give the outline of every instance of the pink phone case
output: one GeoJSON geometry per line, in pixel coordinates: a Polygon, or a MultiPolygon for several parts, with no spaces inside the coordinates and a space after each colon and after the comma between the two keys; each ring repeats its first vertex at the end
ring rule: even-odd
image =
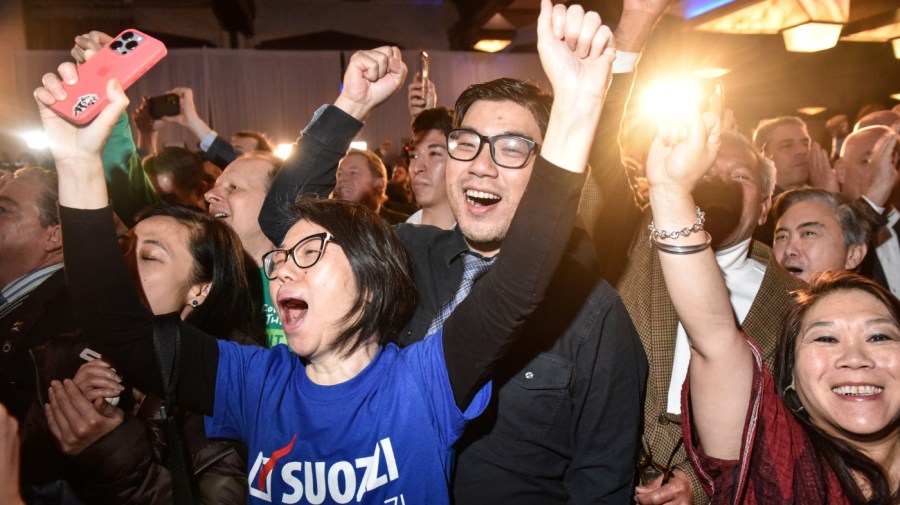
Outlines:
{"type": "Polygon", "coordinates": [[[78,68],[78,82],[73,86],[64,85],[68,96],[64,101],[58,102],[52,106],[55,111],[72,122],[81,125],[89,123],[108,103],[106,88],[108,81],[113,78],[117,78],[125,90],[164,57],[167,51],[163,43],[137,30],[129,29],[121,33],[86,62],[78,68]]]}

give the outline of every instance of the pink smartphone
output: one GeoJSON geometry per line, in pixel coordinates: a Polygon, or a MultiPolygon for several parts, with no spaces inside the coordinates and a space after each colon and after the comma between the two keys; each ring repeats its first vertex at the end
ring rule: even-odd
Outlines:
{"type": "Polygon", "coordinates": [[[57,113],[74,123],[81,125],[89,123],[108,103],[106,88],[108,81],[113,78],[117,78],[125,90],[164,57],[168,51],[162,42],[137,30],[129,29],[122,32],[86,62],[78,67],[78,82],[73,86],[64,85],[68,96],[66,100],[56,103],[52,107],[57,113]]]}

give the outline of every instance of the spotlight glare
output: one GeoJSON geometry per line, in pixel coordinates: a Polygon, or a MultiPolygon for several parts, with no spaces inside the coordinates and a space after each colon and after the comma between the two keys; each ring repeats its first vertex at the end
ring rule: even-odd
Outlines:
{"type": "Polygon", "coordinates": [[[31,149],[45,149],[49,147],[49,140],[46,134],[42,131],[33,131],[22,134],[22,136],[26,142],[27,147],[31,149]]]}
{"type": "Polygon", "coordinates": [[[651,84],[644,89],[641,99],[640,109],[642,114],[659,122],[671,123],[696,113],[700,102],[700,90],[695,80],[686,78],[673,78],[658,81],[651,84]]]}
{"type": "Polygon", "coordinates": [[[730,69],[724,68],[719,68],[711,67],[709,68],[704,68],[698,69],[694,71],[694,76],[698,78],[707,79],[713,80],[723,76],[730,73],[730,69]]]}
{"type": "Polygon", "coordinates": [[[282,159],[286,159],[290,155],[293,150],[294,144],[292,143],[282,143],[277,146],[274,154],[282,159]]]}

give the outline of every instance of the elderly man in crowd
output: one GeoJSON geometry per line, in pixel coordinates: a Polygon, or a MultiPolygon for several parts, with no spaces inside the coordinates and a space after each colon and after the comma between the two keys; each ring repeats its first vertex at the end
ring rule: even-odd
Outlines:
{"type": "Polygon", "coordinates": [[[870,225],[864,210],[859,205],[838,194],[819,189],[807,188],[787,191],[779,196],[774,203],[773,216],[776,221],[773,247],[777,261],[791,273],[808,283],[816,274],[828,270],[855,270],[861,263],[866,255],[870,225]]]}
{"type": "Polygon", "coordinates": [[[21,421],[34,399],[38,388],[34,362],[29,354],[30,350],[57,336],[70,333],[78,329],[78,320],[69,302],[62,262],[62,238],[57,207],[57,185],[55,173],[39,168],[24,168],[0,177],[0,299],[0,401],[13,416],[21,421]]]}
{"type": "Polygon", "coordinates": [[[900,192],[898,188],[898,170],[900,166],[900,156],[897,152],[898,134],[890,128],[883,126],[871,126],[855,131],[844,140],[840,159],[835,163],[835,171],[841,186],[841,193],[851,200],[861,199],[870,209],[877,226],[873,231],[868,254],[860,268],[860,272],[885,286],[896,296],[900,296],[900,244],[898,240],[900,224],[900,192]]]}

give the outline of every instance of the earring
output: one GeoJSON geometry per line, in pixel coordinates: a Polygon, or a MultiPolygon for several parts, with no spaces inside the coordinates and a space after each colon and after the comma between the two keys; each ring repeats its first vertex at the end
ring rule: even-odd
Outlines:
{"type": "Polygon", "coordinates": [[[200,304],[201,303],[197,300],[195,299],[191,301],[190,304],[192,308],[197,308],[200,304]]]}

